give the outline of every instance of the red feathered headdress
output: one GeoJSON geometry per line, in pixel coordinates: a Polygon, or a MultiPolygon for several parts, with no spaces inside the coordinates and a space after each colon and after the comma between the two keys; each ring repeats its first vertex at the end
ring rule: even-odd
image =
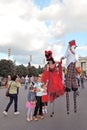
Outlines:
{"type": "Polygon", "coordinates": [[[45,56],[47,61],[51,60],[52,58],[52,51],[51,50],[47,51],[45,49],[45,56]]]}

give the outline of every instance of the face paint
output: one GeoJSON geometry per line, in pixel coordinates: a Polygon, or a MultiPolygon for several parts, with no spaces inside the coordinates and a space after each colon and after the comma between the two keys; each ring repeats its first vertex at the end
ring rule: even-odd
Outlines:
{"type": "Polygon", "coordinates": [[[75,52],[75,48],[77,47],[73,46],[71,48],[72,52],[76,53],[75,52]]]}

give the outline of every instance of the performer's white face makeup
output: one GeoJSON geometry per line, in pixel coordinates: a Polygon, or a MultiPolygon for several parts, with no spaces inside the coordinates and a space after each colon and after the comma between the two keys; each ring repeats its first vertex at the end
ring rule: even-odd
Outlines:
{"type": "Polygon", "coordinates": [[[72,52],[76,53],[75,52],[76,46],[72,46],[71,48],[72,52]]]}
{"type": "Polygon", "coordinates": [[[52,64],[52,61],[50,59],[49,63],[52,64]]]}

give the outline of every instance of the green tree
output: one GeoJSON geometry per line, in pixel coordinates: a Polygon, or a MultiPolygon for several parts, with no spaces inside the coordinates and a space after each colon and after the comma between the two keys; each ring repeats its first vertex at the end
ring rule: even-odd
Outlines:
{"type": "Polygon", "coordinates": [[[14,75],[16,73],[16,69],[14,64],[13,61],[9,60],[2,59],[1,61],[0,59],[0,76],[7,77],[9,75],[14,75]]]}
{"type": "Polygon", "coordinates": [[[15,74],[20,76],[20,77],[28,75],[29,77],[33,76],[37,76],[43,72],[43,68],[41,68],[40,64],[38,68],[34,67],[36,66],[31,66],[31,65],[29,62],[27,67],[26,68],[23,64],[21,65],[17,65],[16,67],[16,65],[13,61],[4,59],[3,59],[1,60],[0,61],[0,76],[7,77],[9,75],[14,75],[15,74]]]}
{"type": "Polygon", "coordinates": [[[27,74],[27,68],[23,65],[18,65],[20,66],[16,66],[16,75],[19,75],[20,77],[28,75],[27,74]]]}
{"type": "Polygon", "coordinates": [[[38,76],[38,72],[37,69],[33,66],[28,66],[27,68],[27,72],[29,73],[27,73],[29,77],[34,76],[38,76]]]}
{"type": "Polygon", "coordinates": [[[43,66],[42,68],[39,64],[38,70],[37,68],[38,74],[41,74],[43,71],[43,66]]]}

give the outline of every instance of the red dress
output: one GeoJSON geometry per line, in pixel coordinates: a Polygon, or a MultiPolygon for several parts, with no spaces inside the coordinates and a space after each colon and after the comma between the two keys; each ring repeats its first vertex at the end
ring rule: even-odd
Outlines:
{"type": "Polygon", "coordinates": [[[48,80],[47,90],[50,102],[53,102],[53,100],[60,96],[64,94],[64,87],[62,81],[61,76],[59,72],[57,67],[56,66],[55,64],[53,68],[50,68],[49,66],[49,71],[46,70],[48,69],[45,69],[42,75],[42,80],[45,84],[48,80]]]}

